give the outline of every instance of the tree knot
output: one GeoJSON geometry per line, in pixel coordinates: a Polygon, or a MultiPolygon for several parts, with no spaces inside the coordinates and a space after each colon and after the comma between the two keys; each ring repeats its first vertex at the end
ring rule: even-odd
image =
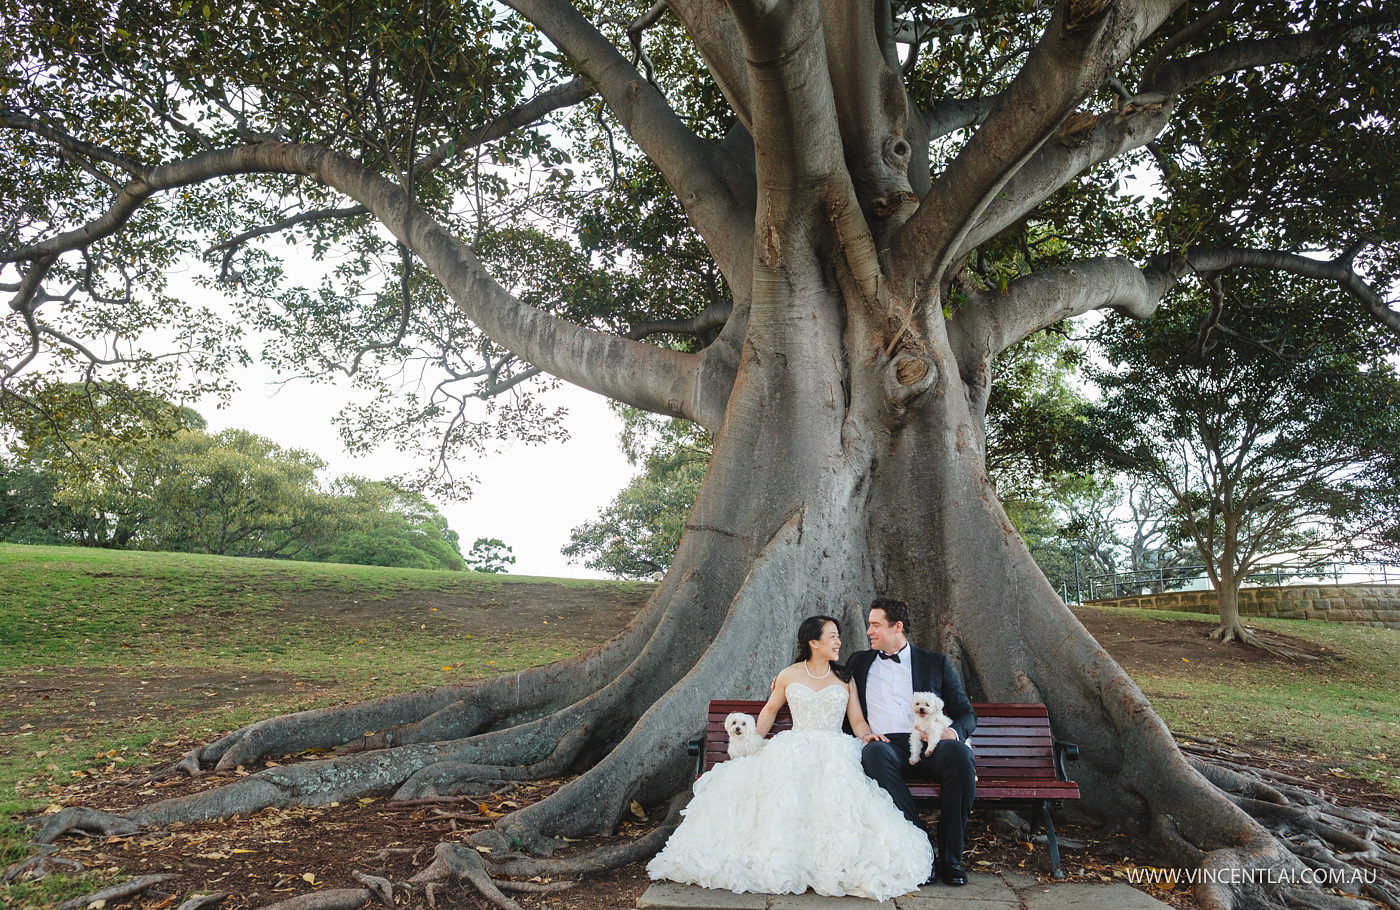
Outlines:
{"type": "Polygon", "coordinates": [[[888,193],[875,196],[871,200],[871,214],[877,219],[886,220],[898,214],[907,207],[912,208],[917,207],[918,201],[917,196],[911,191],[893,191],[888,193]]]}
{"type": "Polygon", "coordinates": [[[926,360],[916,357],[902,356],[895,361],[894,370],[898,383],[903,386],[911,386],[926,376],[931,366],[926,360]]]}
{"type": "Polygon", "coordinates": [[[1072,34],[1090,29],[1100,21],[1113,7],[1115,0],[1067,0],[1064,9],[1063,28],[1066,34],[1072,34]]]}
{"type": "Polygon", "coordinates": [[[890,362],[885,380],[885,393],[897,417],[902,416],[911,401],[932,387],[938,376],[937,368],[928,357],[905,351],[895,355],[890,362]]]}
{"type": "Polygon", "coordinates": [[[1057,135],[1057,140],[1060,144],[1072,147],[1081,145],[1088,140],[1088,135],[1098,123],[1100,118],[1095,114],[1085,111],[1078,111],[1069,115],[1061,125],[1057,135]]]}

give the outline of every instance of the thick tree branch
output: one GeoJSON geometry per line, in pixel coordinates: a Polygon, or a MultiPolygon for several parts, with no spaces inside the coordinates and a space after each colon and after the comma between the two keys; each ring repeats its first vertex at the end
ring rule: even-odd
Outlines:
{"type": "Polygon", "coordinates": [[[846,168],[877,245],[885,248],[889,238],[917,208],[918,199],[912,187],[910,174],[914,150],[909,128],[923,126],[917,118],[911,123],[911,105],[895,60],[892,66],[885,54],[893,48],[893,40],[882,46],[879,27],[887,22],[890,13],[888,3],[847,0],[827,0],[823,4],[822,24],[831,86],[846,168]]]}
{"type": "Polygon", "coordinates": [[[575,78],[569,82],[541,94],[489,123],[442,143],[415,163],[414,173],[422,174],[434,169],[449,158],[462,151],[492,142],[536,121],[555,111],[578,104],[593,94],[593,89],[584,78],[575,78]]]}
{"type": "Polygon", "coordinates": [[[960,129],[981,124],[989,114],[999,97],[995,96],[967,99],[956,99],[943,101],[922,112],[930,139],[935,139],[960,129]]]}
{"type": "Polygon", "coordinates": [[[1152,84],[1158,71],[1165,63],[1172,53],[1184,46],[1206,31],[1223,17],[1233,12],[1236,5],[1235,0],[1222,0],[1217,5],[1179,31],[1166,41],[1154,54],[1143,69],[1142,82],[1145,86],[1152,84]]]}
{"type": "Polygon", "coordinates": [[[141,178],[148,169],[137,161],[103,146],[81,140],[48,124],[9,110],[0,110],[0,126],[31,132],[52,142],[62,150],[82,159],[90,159],[113,165],[133,177],[141,178]]]}
{"type": "MultiPolygon", "coordinates": [[[[873,314],[882,309],[876,302],[883,293],[878,251],[848,167],[845,136],[832,81],[829,37],[824,29],[823,14],[835,16],[830,5],[815,1],[778,5],[758,0],[731,3],[749,67],[754,132],[756,183],[760,189],[755,259],[773,279],[753,289],[751,320],[761,311],[769,316],[787,319],[787,307],[799,294],[797,278],[811,262],[799,261],[819,246],[818,236],[834,229],[837,251],[858,296],[873,314]]],[[[867,18],[861,21],[875,65],[883,67],[867,18]]],[[[869,1],[851,5],[869,15],[869,1]]],[[[906,157],[909,144],[901,139],[906,157]]]]}
{"type": "Polygon", "coordinates": [[[736,269],[736,246],[731,230],[733,223],[749,218],[752,209],[732,170],[712,144],[704,142],[688,129],[662,96],[585,17],[564,0],[508,0],[508,4],[536,26],[595,84],[606,105],[645,154],[657,166],[726,275],[736,269]]]}
{"type": "Polygon", "coordinates": [[[769,199],[775,190],[790,196],[796,187],[825,182],[843,170],[844,153],[836,114],[836,103],[828,76],[829,66],[820,11],[815,2],[777,5],[759,2],[731,3],[749,69],[754,123],[750,130],[754,141],[758,184],[769,199]]]}
{"type": "Polygon", "coordinates": [[[1004,291],[974,291],[953,317],[950,333],[984,357],[993,357],[1027,336],[1059,321],[1097,309],[1114,308],[1135,318],[1145,318],[1151,315],[1172,283],[1122,258],[1100,257],[1061,267],[1034,272],[1010,283],[1004,291]]]}
{"type": "Polygon", "coordinates": [[[694,316],[684,319],[672,319],[647,322],[631,327],[626,334],[627,338],[639,340],[654,334],[670,333],[697,336],[716,331],[724,327],[733,311],[733,302],[726,300],[712,305],[694,316]]]}
{"type": "MultiPolygon", "coordinates": [[[[432,171],[457,154],[504,137],[514,131],[535,122],[557,110],[578,104],[592,94],[593,90],[583,78],[577,78],[561,86],[543,93],[477,129],[471,130],[442,143],[415,163],[412,172],[419,177],[432,171]]],[[[282,219],[272,224],[252,229],[211,247],[205,252],[212,253],[221,250],[225,252],[221,279],[230,271],[233,253],[246,242],[261,236],[280,232],[303,223],[360,216],[369,213],[362,205],[343,208],[328,208],[305,212],[282,219]]]]}
{"type": "Polygon", "coordinates": [[[744,128],[751,131],[753,123],[748,68],[742,52],[742,45],[734,21],[725,4],[709,0],[668,0],[668,4],[698,48],[711,74],[744,128]]]}
{"type": "Polygon", "coordinates": [[[1178,60],[1165,63],[1155,70],[1150,83],[1144,82],[1144,90],[1149,93],[1178,94],[1186,88],[1225,74],[1272,64],[1291,62],[1335,51],[1341,45],[1373,33],[1384,23],[1379,19],[1359,18],[1344,26],[1288,36],[1234,42],[1178,60]]]}
{"type": "Polygon", "coordinates": [[[81,226],[26,247],[0,251],[0,262],[17,262],[42,258],[81,249],[120,230],[143,203],[157,192],[195,184],[220,177],[254,173],[308,173],[304,170],[292,169],[285,156],[277,155],[263,156],[261,152],[279,148],[294,148],[278,143],[264,143],[215,151],[163,165],[147,168],[144,174],[133,178],[116,194],[116,198],[103,214],[81,226]]]}
{"type": "Polygon", "coordinates": [[[1400,309],[1387,302],[1378,290],[1366,282],[1352,267],[1353,255],[1344,254],[1335,260],[1320,260],[1281,251],[1235,248],[1192,248],[1184,258],[1169,266],[1167,259],[1158,259],[1157,266],[1181,276],[1190,271],[1209,273],[1236,267],[1281,271],[1305,277],[1335,282],[1360,302],[1368,315],[1393,332],[1400,334],[1400,309]]]}
{"type": "Polygon", "coordinates": [[[1375,23],[1352,24],[1346,28],[1281,38],[1237,43],[1160,65],[1150,92],[1130,97],[1110,115],[1078,114],[1066,121],[1055,141],[1045,143],[1005,186],[996,199],[991,202],[955,252],[954,262],[1029,213],[1074,175],[1132,149],[1149,145],[1168,123],[1180,92],[1223,74],[1264,65],[1294,61],[1334,50],[1343,37],[1368,33],[1375,23]]]}
{"type": "Polygon", "coordinates": [[[82,247],[121,228],[143,201],[154,193],[221,177],[253,173],[306,175],[348,195],[370,211],[432,270],[469,318],[499,344],[553,375],[620,401],[658,413],[686,417],[706,426],[718,426],[728,388],[722,375],[701,383],[696,377],[705,367],[703,355],[684,354],[593,331],[524,304],[490,278],[468,248],[410,202],[403,188],[350,159],[316,146],[267,142],[208,153],[150,169],[146,178],[131,181],[103,215],[84,226],[6,255],[6,261],[39,260],[82,247]],[[701,386],[711,391],[702,397],[701,386]]]}
{"type": "Polygon", "coordinates": [[[941,281],[973,222],[1008,181],[1057,129],[1066,116],[1117,67],[1170,12],[1171,2],[1116,3],[1112,0],[1063,0],[1028,61],[1000,97],[981,128],[938,179],[896,241],[893,257],[902,273],[895,281],[902,287],[925,287],[941,281]]]}
{"type": "Polygon", "coordinates": [[[1139,97],[1134,102],[1123,105],[1116,112],[1099,117],[1086,114],[1068,119],[1055,138],[1041,146],[1037,152],[1004,186],[1001,193],[987,206],[973,228],[963,239],[955,254],[957,262],[992,237],[1021,220],[1072,178],[1088,168],[1151,142],[1168,124],[1174,108],[1169,99],[1139,97]]]}

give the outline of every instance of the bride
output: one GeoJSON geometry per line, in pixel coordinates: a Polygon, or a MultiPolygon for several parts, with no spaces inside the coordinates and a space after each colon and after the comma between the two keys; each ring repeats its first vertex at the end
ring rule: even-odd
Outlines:
{"type": "Polygon", "coordinates": [[[929,877],[933,856],[927,835],[903,817],[887,793],[863,772],[860,760],[862,744],[881,737],[870,731],[848,672],[836,662],[842,644],[837,620],[824,615],[805,619],[798,629],[798,660],[778,674],[771,696],[757,717],[757,734],[766,736],[783,704],[789,705],[794,727],[775,735],[757,754],[720,763],[697,780],[682,823],[647,867],[650,877],[739,892],[801,893],[809,888],[821,895],[853,895],[882,901],[914,890],[929,877]],[[859,738],[841,732],[843,717],[859,738]]]}

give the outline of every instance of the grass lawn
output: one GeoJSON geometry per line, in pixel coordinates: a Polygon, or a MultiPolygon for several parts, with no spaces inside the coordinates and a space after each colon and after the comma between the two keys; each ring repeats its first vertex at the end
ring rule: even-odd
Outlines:
{"type": "MultiPolygon", "coordinates": [[[[1368,626],[1312,621],[1248,618],[1250,628],[1301,638],[1324,647],[1334,656],[1310,663],[1252,662],[1199,670],[1186,661],[1170,670],[1145,669],[1134,672],[1134,679],[1148,696],[1157,712],[1178,735],[1274,747],[1275,751],[1331,765],[1344,775],[1367,778],[1400,795],[1400,631],[1368,626]]],[[[1202,622],[1202,614],[1109,608],[1112,613],[1165,623],[1202,622]]]]}

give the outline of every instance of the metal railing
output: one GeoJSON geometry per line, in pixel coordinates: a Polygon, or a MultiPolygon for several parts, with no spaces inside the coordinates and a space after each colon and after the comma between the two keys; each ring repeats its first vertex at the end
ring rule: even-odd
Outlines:
{"type": "MultiPolygon", "coordinates": [[[[1318,565],[1277,565],[1255,571],[1247,575],[1241,587],[1261,587],[1306,584],[1361,585],[1372,584],[1381,585],[1400,584],[1400,565],[1381,563],[1330,563],[1318,565]]],[[[1086,595],[1088,600],[1192,590],[1209,590],[1211,586],[1204,564],[1165,567],[1142,571],[1091,575],[1086,578],[1084,589],[1076,593],[1086,595]]]]}

